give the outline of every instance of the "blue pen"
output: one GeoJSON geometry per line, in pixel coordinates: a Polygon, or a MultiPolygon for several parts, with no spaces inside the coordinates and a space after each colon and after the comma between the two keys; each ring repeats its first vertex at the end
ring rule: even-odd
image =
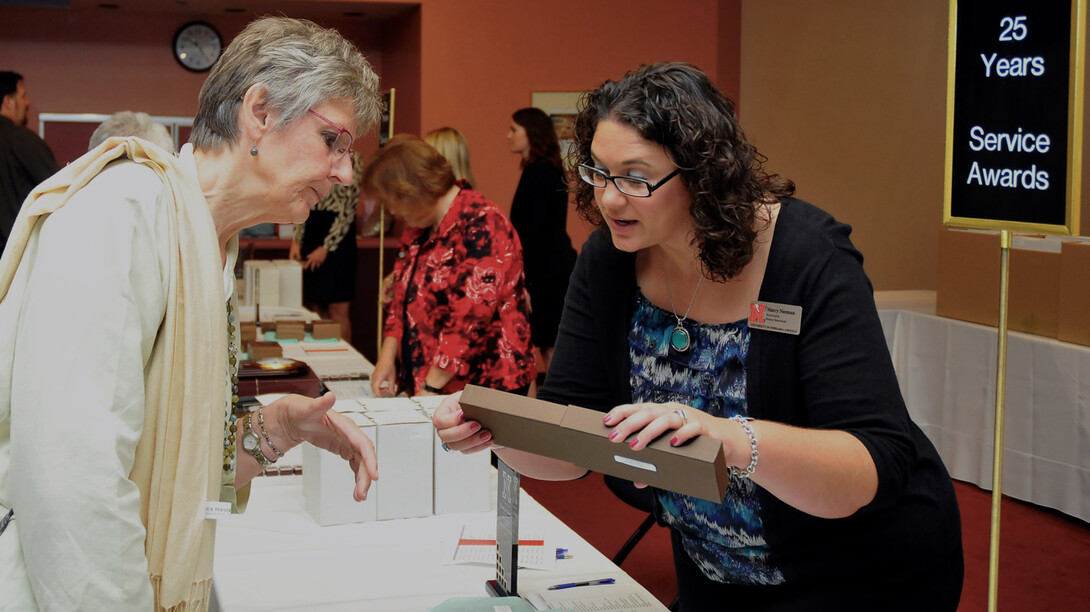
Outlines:
{"type": "Polygon", "coordinates": [[[612,584],[616,581],[612,578],[606,578],[604,579],[600,579],[587,581],[568,583],[564,583],[548,587],[548,590],[558,590],[576,587],[597,585],[612,584]]]}

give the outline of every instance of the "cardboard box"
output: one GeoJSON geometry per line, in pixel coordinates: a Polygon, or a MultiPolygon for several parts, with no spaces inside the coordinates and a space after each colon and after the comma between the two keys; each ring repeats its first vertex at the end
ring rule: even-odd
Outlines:
{"type": "Polygon", "coordinates": [[[1090,289],[1090,239],[1063,241],[1060,258],[1057,338],[1062,341],[1090,346],[1090,289]]]}
{"type": "Polygon", "coordinates": [[[282,357],[282,348],[277,342],[261,341],[252,341],[247,346],[247,352],[251,361],[258,361],[262,359],[277,357],[282,357]]]}
{"type": "Polygon", "coordinates": [[[243,321],[239,323],[240,337],[240,344],[246,347],[249,343],[257,340],[258,329],[256,323],[252,321],[243,321]]]}
{"type": "Polygon", "coordinates": [[[313,340],[340,339],[340,324],[334,321],[326,319],[322,319],[309,324],[311,336],[313,340]]]}
{"type": "Polygon", "coordinates": [[[277,319],[275,323],[275,331],[277,340],[294,340],[301,341],[304,339],[305,331],[304,322],[296,319],[287,320],[277,319]]]}
{"type": "Polygon", "coordinates": [[[729,480],[721,442],[707,437],[699,437],[680,447],[669,446],[669,435],[662,436],[640,451],[633,451],[624,442],[615,443],[607,439],[611,429],[602,423],[603,413],[575,406],[564,406],[469,384],[462,393],[460,404],[467,418],[480,422],[483,427],[491,431],[497,444],[570,462],[588,469],[715,502],[723,499],[729,480]]]}
{"type": "Polygon", "coordinates": [[[430,516],[433,511],[433,447],[434,429],[430,421],[418,410],[391,410],[365,413],[376,425],[376,451],[381,478],[375,483],[378,520],[430,516]]]}
{"type": "MultiPolygon", "coordinates": [[[[355,484],[355,476],[347,461],[338,456],[303,442],[303,482],[305,510],[317,524],[322,526],[373,521],[377,519],[377,502],[376,489],[377,481],[373,483],[366,500],[357,503],[352,495],[355,484]]],[[[346,413],[377,446],[376,426],[369,418],[359,413],[346,413]]]]}
{"type": "MultiPolygon", "coordinates": [[[[999,314],[1001,249],[998,231],[943,229],[939,238],[939,262],[936,304],[936,315],[997,327],[999,314]]],[[[1009,253],[1007,329],[1056,338],[1057,332],[1059,291],[1060,242],[1037,236],[1014,235],[1009,253]]]]}

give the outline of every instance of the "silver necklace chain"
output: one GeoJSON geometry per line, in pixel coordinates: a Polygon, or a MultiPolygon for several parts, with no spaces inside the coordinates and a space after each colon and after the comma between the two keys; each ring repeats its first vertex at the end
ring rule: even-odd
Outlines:
{"type": "Polygon", "coordinates": [[[677,311],[670,288],[666,271],[661,253],[661,248],[656,246],[656,251],[664,278],[665,285],[671,305],[672,313],[677,320],[678,327],[687,318],[695,301],[701,282],[703,279],[703,274],[700,275],[689,304],[684,314],[679,317],[677,311]]]}

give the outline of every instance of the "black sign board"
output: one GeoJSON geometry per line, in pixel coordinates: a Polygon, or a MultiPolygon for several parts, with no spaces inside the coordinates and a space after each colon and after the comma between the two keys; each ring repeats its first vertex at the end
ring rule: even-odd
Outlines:
{"type": "Polygon", "coordinates": [[[520,475],[497,457],[498,480],[497,485],[497,520],[496,579],[486,581],[486,589],[489,594],[495,597],[517,596],[517,584],[519,521],[520,475]]]}
{"type": "Polygon", "coordinates": [[[948,102],[945,224],[959,226],[1069,234],[1077,232],[1081,153],[1082,85],[1081,59],[1084,0],[951,0],[949,98],[948,102]]]}

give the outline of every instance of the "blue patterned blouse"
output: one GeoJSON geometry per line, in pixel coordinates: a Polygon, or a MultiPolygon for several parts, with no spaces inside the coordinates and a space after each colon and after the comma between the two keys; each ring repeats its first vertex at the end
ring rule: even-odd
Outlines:
{"type": "MultiPolygon", "coordinates": [[[[670,336],[676,324],[675,316],[651,303],[637,291],[636,306],[629,333],[632,397],[634,402],[679,402],[718,417],[748,414],[746,399],[746,359],[751,335],[746,320],[723,324],[705,324],[685,320],[684,325],[691,337],[690,349],[681,353],[670,347],[670,336]]],[[[662,519],[680,534],[684,550],[709,579],[733,584],[762,585],[780,584],[784,581],[782,572],[769,562],[756,486],[751,480],[732,477],[723,501],[719,504],[663,490],[655,490],[663,511],[662,519]]]]}

